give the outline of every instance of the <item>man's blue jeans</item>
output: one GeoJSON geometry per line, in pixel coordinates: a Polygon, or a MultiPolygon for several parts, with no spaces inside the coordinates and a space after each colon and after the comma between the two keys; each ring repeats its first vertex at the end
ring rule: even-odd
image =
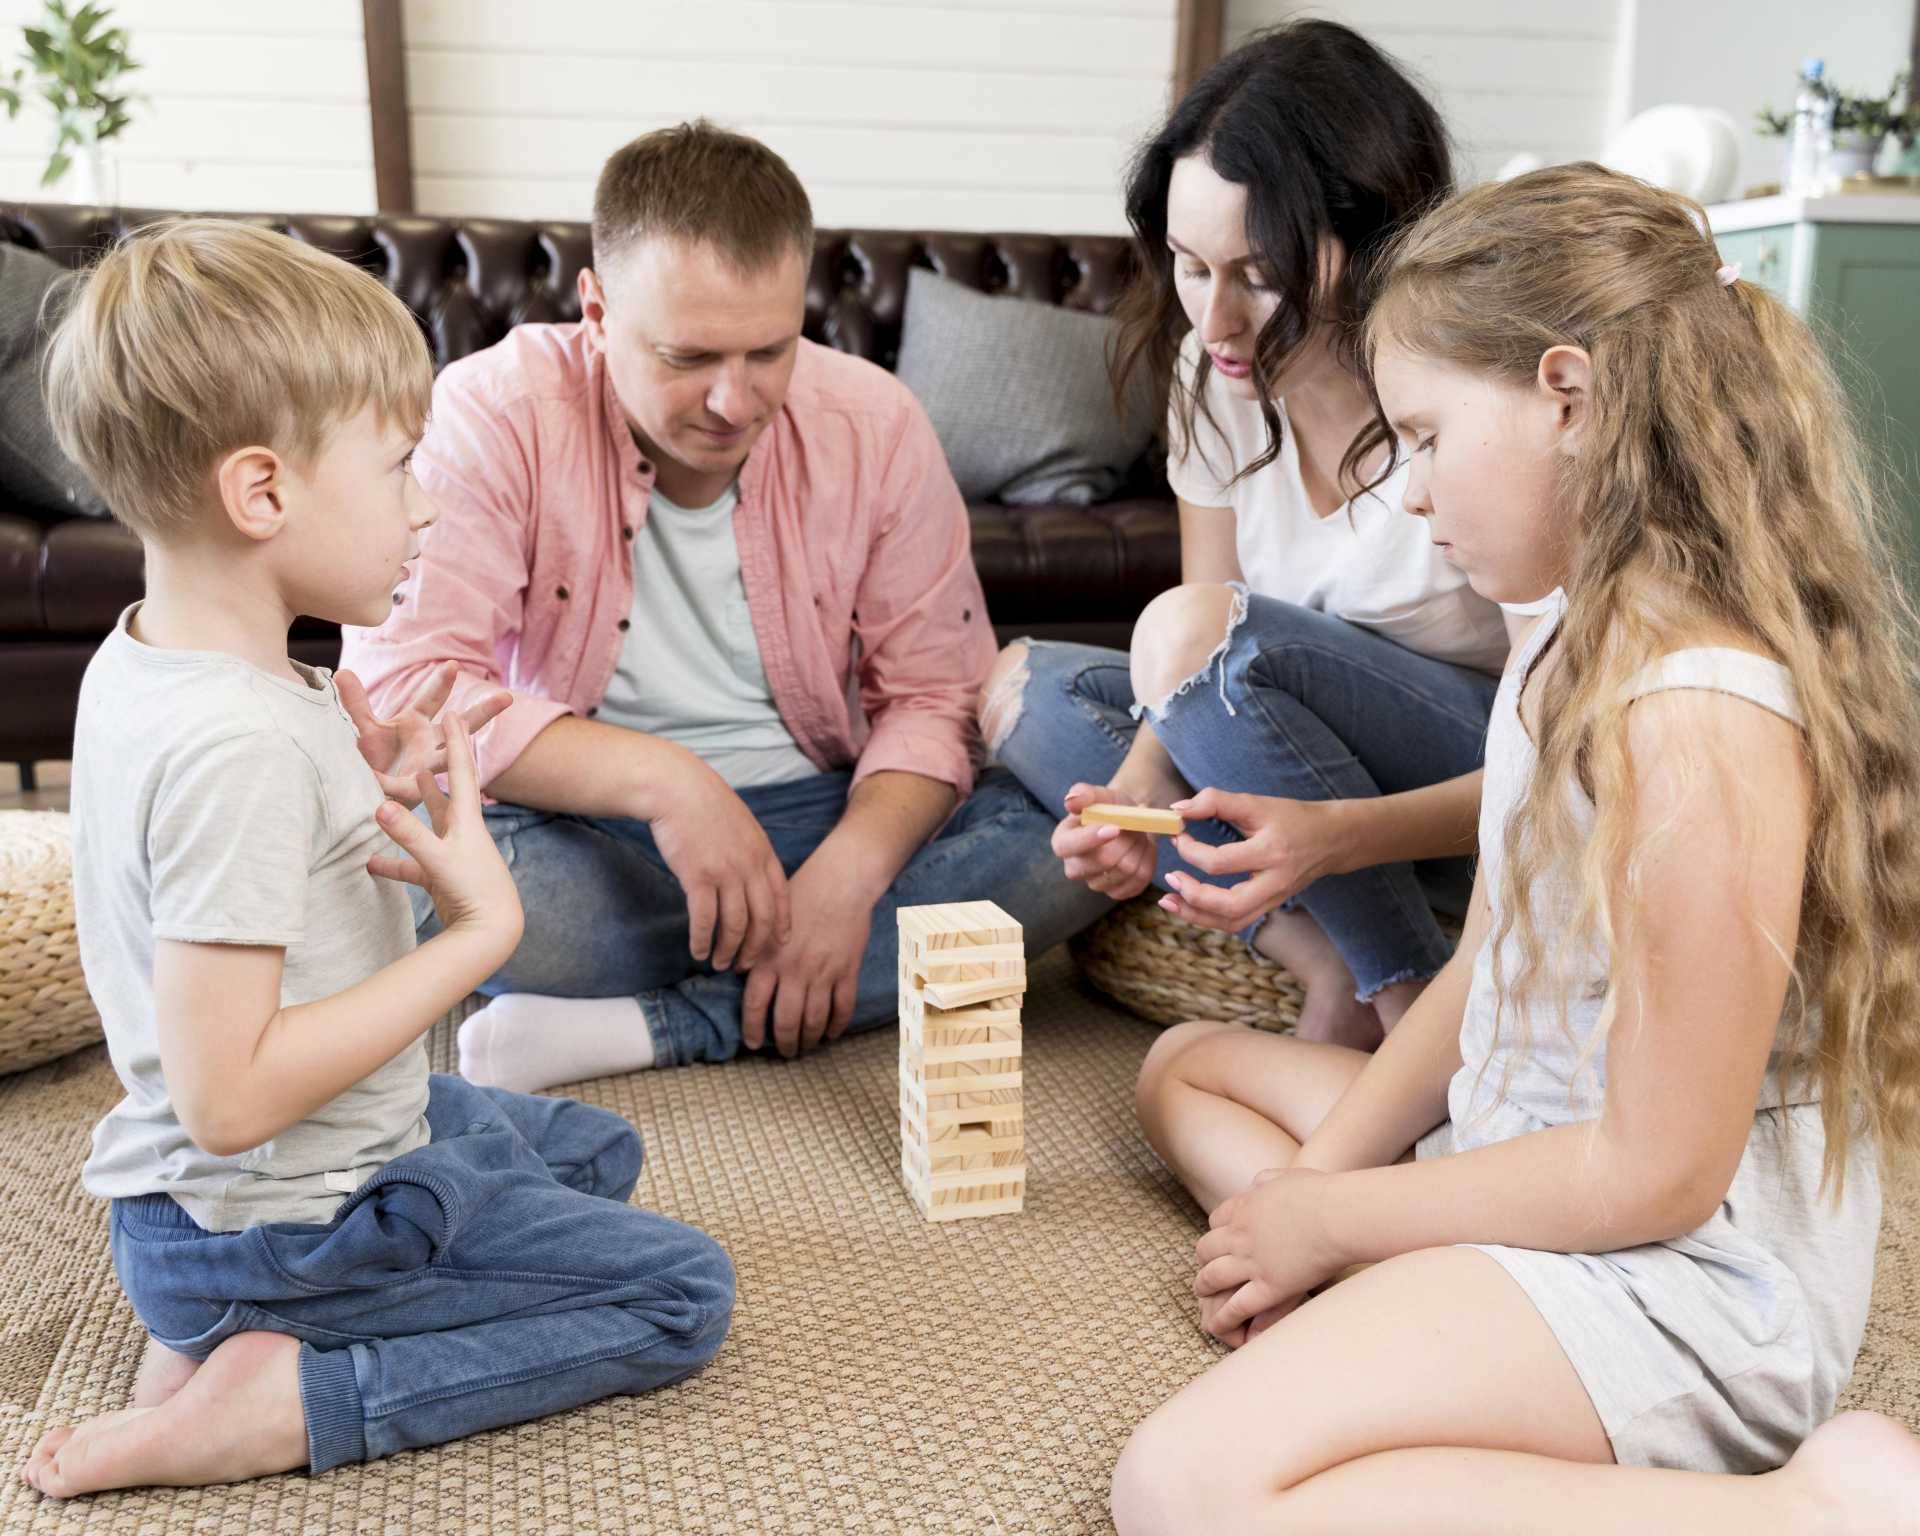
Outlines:
{"type": "MultiPolygon", "coordinates": [[[[487,808],[486,821],[518,885],[526,922],[522,941],[509,961],[481,990],[578,997],[635,996],[650,1029],[656,1066],[731,1059],[740,1049],[744,972],[716,972],[691,960],[685,893],[657,848],[648,825],[638,820],[554,814],[503,804],[487,808]]],[[[1085,927],[1111,907],[1109,900],[1066,878],[1048,843],[1055,821],[1010,773],[990,770],[943,828],[915,854],[874,909],[850,1031],[868,1030],[897,1018],[897,909],[901,906],[992,899],[1022,925],[1028,955],[1033,958],[1085,927]]],[[[844,814],[852,776],[844,770],[740,792],[790,876],[823,841],[844,814]]],[[[416,890],[415,910],[422,939],[439,930],[430,902],[416,890]]]]}
{"type": "MultiPolygon", "coordinates": [[[[1160,705],[1144,711],[1184,779],[1192,786],[1303,800],[1357,799],[1421,788],[1480,768],[1497,678],[1418,654],[1346,621],[1278,600],[1250,594],[1245,613],[1203,669],[1160,705]]],[[[1055,816],[1073,782],[1109,783],[1132,744],[1137,727],[1128,656],[1123,652],[1075,644],[1029,641],[1028,675],[1017,721],[995,745],[995,754],[1055,816]]],[[[1462,913],[1471,888],[1472,860],[1460,859],[1385,865],[1318,880],[1290,902],[1311,914],[1347,961],[1362,1001],[1393,982],[1431,977],[1451,951],[1432,909],[1462,913]]],[[[1162,839],[1156,884],[1177,868],[1202,881],[1231,884],[1187,866],[1162,839]]],[[[1189,828],[1200,840],[1219,844],[1239,835],[1216,821],[1189,828]]]]}
{"type": "Polygon", "coordinates": [[[429,1090],[430,1143],[391,1161],[350,1195],[329,1224],[269,1223],[232,1233],[207,1233],[164,1193],[114,1201],[111,1250],[122,1286],[149,1333],[168,1348],[200,1360],[233,1334],[256,1328],[300,1338],[299,1375],[313,1473],[544,1416],[611,1395],[641,1393],[688,1375],[714,1356],[728,1328],[734,1297],[733,1266],[711,1237],[628,1203],[643,1160],[640,1139],[624,1118],[571,1100],[524,1096],[435,1074],[429,1090]]]}

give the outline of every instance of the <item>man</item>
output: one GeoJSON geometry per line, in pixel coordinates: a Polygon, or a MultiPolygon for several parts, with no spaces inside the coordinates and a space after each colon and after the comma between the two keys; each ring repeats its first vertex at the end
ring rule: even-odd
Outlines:
{"type": "Polygon", "coordinates": [[[1107,901],[1059,877],[1048,814],[1004,772],[973,785],[975,694],[996,650],[970,553],[965,508],[923,410],[886,371],[801,338],[813,229],[807,195],[783,160],[758,142],[697,122],[640,137],[609,159],[595,192],[595,267],[580,274],[581,324],[528,326],[444,371],[415,470],[441,513],[386,625],[347,633],[345,660],[369,685],[356,714],[392,708],[448,659],[462,671],[454,701],[504,682],[516,701],[476,742],[491,831],[519,883],[528,923],[521,946],[488,986],[495,999],[460,1031],[462,1073],[519,1090],[652,1065],[723,1059],[771,1040],[786,1056],[895,1015],[896,906],[992,897],[1023,923],[1036,954],[1097,916],[1107,901]]]}

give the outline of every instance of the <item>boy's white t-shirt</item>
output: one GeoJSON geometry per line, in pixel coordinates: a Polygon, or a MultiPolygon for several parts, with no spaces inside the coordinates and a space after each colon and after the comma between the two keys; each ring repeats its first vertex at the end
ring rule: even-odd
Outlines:
{"type": "MultiPolygon", "coordinates": [[[[1272,463],[1232,484],[1236,472],[1264,452],[1269,436],[1257,402],[1232,395],[1216,370],[1204,386],[1208,415],[1196,409],[1192,437],[1182,454],[1179,422],[1170,422],[1169,481],[1177,497],[1197,506],[1232,508],[1241,575],[1252,592],[1332,615],[1369,629],[1419,654],[1493,674],[1501,672],[1509,640],[1499,606],[1477,594],[1431,541],[1425,520],[1402,510],[1409,469],[1403,456],[1385,481],[1324,517],[1315,515],[1301,476],[1297,445],[1282,402],[1275,402],[1283,426],[1281,453],[1272,463]]],[[[1197,333],[1189,333],[1179,361],[1183,372],[1198,365],[1197,333]]]]}
{"type": "Polygon", "coordinates": [[[270,1221],[327,1223],[345,1197],[385,1163],[427,1142],[428,1061],[421,1039],[269,1142],[231,1157],[208,1153],[190,1139],[175,1113],[162,1069],[152,984],[156,940],[281,947],[285,952],[279,1003],[286,1008],[337,994],[412,951],[415,939],[406,889],[367,872],[368,856],[393,849],[372,817],[384,798],[328,671],[295,665],[301,680],[266,673],[229,654],[150,648],[129,633],[130,607],[89,664],[80,690],[71,790],[76,928],[83,968],[125,1096],[98,1125],[81,1183],[97,1197],[168,1193],[206,1231],[233,1231],[270,1221]]]}

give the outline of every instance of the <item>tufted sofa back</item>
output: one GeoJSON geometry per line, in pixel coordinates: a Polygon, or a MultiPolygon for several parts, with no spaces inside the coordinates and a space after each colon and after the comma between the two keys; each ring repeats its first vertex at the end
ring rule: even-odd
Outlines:
{"type": "MultiPolygon", "coordinates": [[[[516,324],[579,320],[576,279],[591,259],[590,229],[585,223],[460,219],[390,214],[363,216],[251,214],[236,217],[322,248],[375,274],[411,307],[429,336],[437,367],[496,343],[516,324]]],[[[1129,271],[1130,242],[1120,237],[821,230],[818,235],[807,289],[806,334],[812,339],[892,368],[897,360],[908,271],[920,265],[976,289],[1101,313],[1111,310],[1129,271]]],[[[61,204],[0,204],[0,237],[76,267],[144,223],[171,216],[168,211],[94,208],[61,204]]]]}

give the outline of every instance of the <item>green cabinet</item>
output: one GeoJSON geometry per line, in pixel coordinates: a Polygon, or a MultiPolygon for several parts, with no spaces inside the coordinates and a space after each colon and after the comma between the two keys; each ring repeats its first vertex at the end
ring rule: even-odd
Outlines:
{"type": "Polygon", "coordinates": [[[1896,194],[1805,199],[1772,198],[1759,203],[1722,205],[1709,211],[1722,260],[1741,263],[1743,278],[1767,287],[1810,323],[1832,358],[1891,501],[1886,520],[1896,539],[1904,538],[1910,590],[1920,602],[1920,197],[1896,194]]]}

